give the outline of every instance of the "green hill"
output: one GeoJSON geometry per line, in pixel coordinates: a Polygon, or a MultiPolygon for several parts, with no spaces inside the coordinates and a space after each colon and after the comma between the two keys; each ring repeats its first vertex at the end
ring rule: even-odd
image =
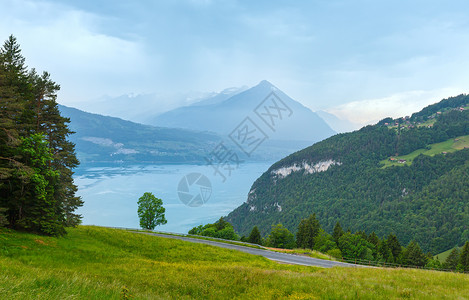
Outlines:
{"type": "Polygon", "coordinates": [[[241,235],[247,235],[255,224],[265,236],[273,225],[280,222],[294,233],[300,221],[314,212],[326,231],[330,232],[337,221],[344,227],[356,231],[375,232],[382,237],[394,232],[404,245],[415,239],[426,252],[439,253],[469,240],[469,149],[464,149],[468,142],[469,126],[469,111],[465,109],[469,103],[469,95],[462,95],[443,100],[409,117],[398,119],[387,118],[372,126],[367,126],[355,132],[336,135],[290,155],[271,166],[252,186],[246,202],[228,215],[227,219],[241,235]],[[406,163],[390,163],[389,158],[406,159],[406,163]]]}
{"type": "Polygon", "coordinates": [[[451,249],[450,249],[436,255],[434,255],[434,258],[439,260],[441,262],[445,262],[448,257],[452,251],[456,248],[459,248],[457,249],[462,250],[462,247],[456,247],[451,249]]]}
{"type": "Polygon", "coordinates": [[[81,226],[70,230],[66,237],[56,238],[33,235],[0,229],[0,291],[2,299],[120,299],[124,293],[135,299],[301,299],[324,298],[328,299],[347,298],[381,299],[400,298],[465,298],[469,293],[469,275],[406,269],[391,269],[339,268],[325,269],[279,264],[260,257],[226,249],[145,235],[118,230],[81,226]]]}

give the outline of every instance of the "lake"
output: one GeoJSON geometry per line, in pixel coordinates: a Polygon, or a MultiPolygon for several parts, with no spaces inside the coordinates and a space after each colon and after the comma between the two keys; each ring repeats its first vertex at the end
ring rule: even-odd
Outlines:
{"type": "MultiPolygon", "coordinates": [[[[137,213],[137,202],[144,192],[151,192],[157,197],[163,200],[163,205],[166,209],[167,224],[155,228],[158,230],[181,233],[185,233],[193,227],[201,224],[212,223],[221,217],[226,215],[245,201],[251,186],[256,179],[271,166],[273,162],[263,162],[259,163],[243,163],[223,182],[221,177],[215,174],[211,167],[203,165],[140,165],[120,167],[112,166],[89,167],[84,166],[77,169],[74,179],[79,189],[77,195],[82,197],[85,204],[76,211],[83,216],[83,224],[118,227],[139,228],[139,221],[137,213]],[[199,173],[205,175],[211,184],[211,193],[209,198],[202,206],[196,207],[186,206],[179,198],[178,189],[181,191],[180,180],[190,173],[199,173]]],[[[188,193],[195,193],[192,188],[188,193]]]]}

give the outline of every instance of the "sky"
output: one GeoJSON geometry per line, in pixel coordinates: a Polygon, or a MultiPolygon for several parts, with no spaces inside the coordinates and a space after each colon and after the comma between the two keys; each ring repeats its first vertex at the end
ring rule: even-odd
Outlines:
{"type": "Polygon", "coordinates": [[[16,36],[30,67],[50,72],[54,80],[61,85],[58,103],[78,106],[82,102],[105,96],[117,97],[124,94],[214,92],[230,87],[253,86],[265,78],[290,96],[313,110],[325,110],[357,123],[365,124],[387,116],[397,117],[409,114],[446,97],[468,92],[469,66],[469,1],[463,0],[405,0],[384,1],[368,0],[257,1],[211,0],[136,0],[132,1],[120,0],[61,0],[0,0],[0,38],[6,39],[11,34],[16,36]]]}

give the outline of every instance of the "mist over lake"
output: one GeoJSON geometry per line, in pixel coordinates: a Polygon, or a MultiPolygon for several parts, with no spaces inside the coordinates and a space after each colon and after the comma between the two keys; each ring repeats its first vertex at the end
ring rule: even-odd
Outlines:
{"type": "Polygon", "coordinates": [[[195,226],[212,222],[227,214],[246,201],[248,192],[253,182],[264,172],[269,168],[272,162],[242,163],[238,170],[233,170],[231,176],[223,183],[221,177],[216,175],[211,167],[202,165],[159,165],[105,166],[94,167],[82,166],[77,169],[74,178],[79,189],[77,194],[84,200],[84,205],[77,212],[83,215],[83,225],[97,225],[118,227],[139,228],[139,221],[137,213],[137,200],[146,192],[151,192],[157,197],[162,199],[166,212],[167,224],[156,228],[156,230],[184,233],[195,226]],[[180,180],[189,173],[202,173],[210,180],[212,187],[211,196],[205,204],[199,207],[188,207],[179,200],[177,191],[180,180]]]}

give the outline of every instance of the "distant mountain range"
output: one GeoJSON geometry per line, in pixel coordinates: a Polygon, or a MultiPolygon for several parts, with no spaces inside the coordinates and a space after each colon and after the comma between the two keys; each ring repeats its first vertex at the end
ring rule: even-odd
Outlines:
{"type": "Polygon", "coordinates": [[[232,223],[239,233],[247,236],[253,227],[257,226],[265,236],[273,225],[281,223],[295,233],[300,220],[314,213],[326,231],[331,232],[338,220],[343,228],[370,233],[374,231],[380,238],[394,232],[404,245],[415,239],[426,252],[439,253],[458,245],[469,239],[469,95],[459,95],[429,106],[409,117],[397,119],[387,118],[372,126],[368,126],[350,133],[338,134],[288,156],[272,165],[252,186],[246,202],[229,214],[226,220],[232,223]]]}
{"type": "Polygon", "coordinates": [[[321,140],[335,134],[328,124],[315,113],[290,97],[269,82],[264,80],[256,86],[233,95],[224,99],[211,99],[175,109],[159,115],[148,121],[152,125],[207,131],[212,131],[222,135],[230,135],[245,118],[249,118],[254,123],[272,140],[295,141],[302,141],[310,144],[321,140]]]}
{"type": "MultiPolygon", "coordinates": [[[[76,132],[70,139],[75,143],[79,158],[83,163],[98,162],[157,163],[206,163],[205,157],[222,142],[233,151],[243,157],[243,161],[273,161],[306,147],[335,133],[319,116],[285,94],[267,81],[263,81],[253,88],[231,88],[209,96],[188,106],[181,107],[151,118],[151,107],[149,98],[135,98],[133,104],[129,106],[128,116],[145,119],[144,114],[151,125],[145,125],[113,117],[90,113],[66,106],[59,106],[62,114],[71,119],[70,128],[76,132]],[[246,134],[255,132],[250,137],[246,134]]],[[[130,99],[124,97],[116,102],[115,107],[109,102],[109,113],[125,114],[121,107],[130,99]]]]}
{"type": "Polygon", "coordinates": [[[248,157],[226,136],[222,136],[213,132],[206,132],[177,128],[158,127],[131,122],[118,118],[89,113],[59,104],[60,113],[71,120],[70,127],[74,132],[69,138],[76,146],[76,151],[81,164],[145,164],[184,163],[207,164],[206,158],[222,143],[226,145],[244,161],[274,161],[309,145],[309,142],[293,141],[289,143],[284,141],[272,140],[265,140],[257,151],[248,157]]]}
{"type": "Polygon", "coordinates": [[[150,120],[153,120],[155,116],[173,109],[179,107],[197,103],[215,103],[226,99],[234,95],[247,89],[247,87],[239,88],[228,88],[218,93],[213,92],[209,93],[197,92],[187,93],[167,94],[148,93],[150,94],[126,94],[115,97],[105,96],[95,99],[86,101],[82,101],[73,106],[81,110],[102,115],[116,117],[133,122],[150,125],[150,120]]]}
{"type": "Polygon", "coordinates": [[[76,152],[81,163],[150,163],[199,163],[203,161],[205,156],[223,139],[214,133],[193,131],[184,129],[166,128],[157,127],[135,123],[117,118],[88,113],[71,107],[59,105],[60,113],[71,120],[70,127],[76,133],[70,136],[70,140],[76,144],[76,152]]]}

